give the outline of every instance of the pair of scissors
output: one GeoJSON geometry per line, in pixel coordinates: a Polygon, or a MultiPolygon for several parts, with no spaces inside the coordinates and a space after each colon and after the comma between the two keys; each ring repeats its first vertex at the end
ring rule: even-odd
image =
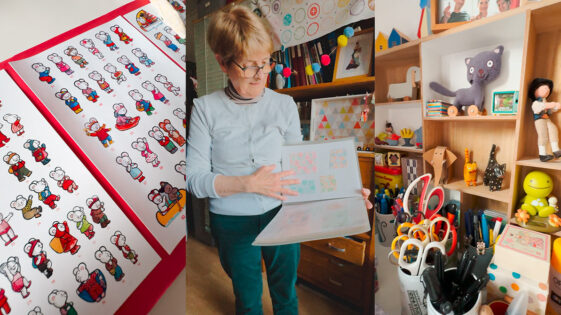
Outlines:
{"type": "Polygon", "coordinates": [[[419,240],[424,247],[431,242],[437,242],[441,244],[444,249],[451,233],[453,245],[447,254],[444,250],[443,252],[450,256],[454,252],[457,235],[453,225],[445,218],[437,214],[432,220],[425,219],[418,224],[414,224],[410,222],[403,222],[397,229],[398,236],[393,239],[391,246],[391,253],[396,258],[398,258],[404,241],[414,238],[419,240]],[[444,230],[438,231],[436,226],[442,223],[444,223],[446,227],[444,230]]]}
{"type": "MultiPolygon", "coordinates": [[[[403,202],[404,210],[410,214],[412,213],[409,209],[409,203],[408,203],[411,192],[416,186],[418,182],[423,181],[423,184],[419,201],[417,212],[423,213],[425,218],[431,219],[434,215],[440,211],[444,202],[444,191],[441,186],[437,186],[432,189],[427,196],[427,191],[429,187],[430,180],[432,179],[432,175],[429,173],[420,176],[411,182],[406,191],[404,197],[403,202]],[[429,200],[434,196],[437,196],[438,200],[437,206],[433,209],[429,209],[428,204],[429,200]]],[[[415,219],[417,223],[419,220],[416,216],[415,219]]]]}
{"type": "Polygon", "coordinates": [[[445,253],[445,249],[441,242],[430,242],[425,245],[419,240],[415,238],[410,238],[403,243],[401,247],[400,254],[398,260],[398,265],[403,269],[408,271],[413,276],[417,276],[423,272],[429,265],[427,261],[428,256],[432,248],[439,250],[443,254],[445,253]],[[405,258],[406,253],[410,246],[418,248],[416,258],[412,259],[412,262],[408,262],[405,258]]]}

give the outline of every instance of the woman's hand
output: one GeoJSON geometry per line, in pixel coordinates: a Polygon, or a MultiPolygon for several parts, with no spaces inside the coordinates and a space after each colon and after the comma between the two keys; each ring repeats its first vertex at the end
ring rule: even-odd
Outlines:
{"type": "Polygon", "coordinates": [[[263,166],[254,173],[248,177],[247,192],[256,193],[281,200],[286,200],[286,197],[280,194],[298,196],[298,192],[282,187],[287,185],[300,184],[300,179],[289,179],[283,180],[282,178],[295,174],[292,170],[275,173],[271,172],[277,167],[274,165],[270,165],[266,166],[263,166]]]}
{"type": "Polygon", "coordinates": [[[364,188],[362,190],[363,199],[364,198],[367,209],[369,209],[373,208],[373,204],[368,200],[368,198],[371,193],[372,192],[368,189],[364,188]]]}

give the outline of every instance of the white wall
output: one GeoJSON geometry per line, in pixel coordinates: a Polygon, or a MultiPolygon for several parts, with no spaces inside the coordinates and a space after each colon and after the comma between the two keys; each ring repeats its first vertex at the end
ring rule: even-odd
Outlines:
{"type": "Polygon", "coordinates": [[[393,28],[395,28],[412,40],[417,39],[417,32],[421,14],[420,1],[418,0],[376,0],[375,38],[380,31],[388,36],[393,28]]]}

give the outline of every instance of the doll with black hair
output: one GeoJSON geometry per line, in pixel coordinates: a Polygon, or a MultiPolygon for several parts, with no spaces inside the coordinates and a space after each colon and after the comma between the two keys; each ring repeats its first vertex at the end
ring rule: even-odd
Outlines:
{"type": "Polygon", "coordinates": [[[538,136],[538,148],[540,161],[544,162],[561,157],[561,152],[558,141],[558,130],[554,123],[550,119],[550,115],[561,108],[561,104],[557,102],[547,102],[547,98],[553,89],[553,83],[551,80],[543,78],[535,78],[530,85],[528,94],[532,102],[531,108],[533,113],[534,122],[538,136]],[[553,155],[546,153],[546,146],[549,141],[553,155]]]}

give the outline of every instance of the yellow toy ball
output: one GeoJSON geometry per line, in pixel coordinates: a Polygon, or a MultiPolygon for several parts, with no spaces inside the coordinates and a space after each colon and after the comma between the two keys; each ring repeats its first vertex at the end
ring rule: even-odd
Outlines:
{"type": "Polygon", "coordinates": [[[305,68],[305,72],[306,74],[311,76],[312,75],[314,74],[313,70],[311,65],[307,65],[305,68]]]}
{"type": "Polygon", "coordinates": [[[338,46],[343,47],[347,46],[348,40],[348,39],[345,35],[341,35],[339,36],[338,36],[337,40],[338,46]]]}

